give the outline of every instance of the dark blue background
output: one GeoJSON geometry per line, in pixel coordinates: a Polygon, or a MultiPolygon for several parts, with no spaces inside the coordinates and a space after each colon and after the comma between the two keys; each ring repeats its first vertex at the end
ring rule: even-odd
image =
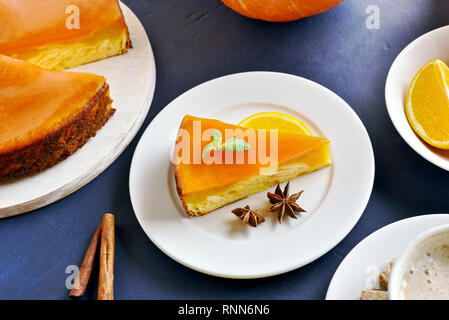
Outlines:
{"type": "MultiPolygon", "coordinates": [[[[233,12],[216,0],[123,0],[139,17],[146,28],[154,49],[157,67],[157,81],[155,97],[149,114],[137,137],[116,162],[97,178],[82,189],[54,204],[34,212],[0,221],[0,299],[67,299],[69,293],[65,286],[66,266],[80,264],[91,237],[99,224],[103,211],[116,213],[116,254],[115,295],[117,299],[163,299],[168,298],[215,299],[323,299],[334,272],[344,257],[360,240],[386,224],[415,215],[449,211],[449,173],[427,162],[410,149],[397,133],[387,115],[384,99],[384,86],[388,70],[397,54],[412,40],[424,33],[449,23],[449,0],[348,0],[332,10],[311,18],[284,24],[269,23],[247,19],[233,12]],[[185,91],[205,81],[231,73],[256,70],[269,70],[294,74],[311,79],[333,90],[351,105],[363,121],[372,140],[376,158],[376,177],[372,197],[364,214],[352,232],[334,249],[316,261],[300,269],[275,277],[253,280],[233,280],[210,277],[188,269],[168,258],[145,236],[134,215],[128,192],[128,178],[131,159],[138,139],[151,120],[173,99],[185,91]],[[365,27],[366,7],[372,4],[379,5],[381,16],[380,30],[369,30],[365,27]]],[[[86,298],[96,298],[96,276],[86,294],[86,298]]]]}

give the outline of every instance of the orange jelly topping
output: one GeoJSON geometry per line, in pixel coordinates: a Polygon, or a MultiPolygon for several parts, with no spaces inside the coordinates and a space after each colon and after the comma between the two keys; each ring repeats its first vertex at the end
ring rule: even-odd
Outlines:
{"type": "Polygon", "coordinates": [[[86,73],[52,71],[46,70],[26,62],[0,55],[0,154],[12,152],[25,147],[56,131],[73,119],[73,117],[80,113],[83,109],[104,85],[106,81],[104,77],[86,73]]]}
{"type": "Polygon", "coordinates": [[[198,118],[188,115],[183,119],[178,136],[174,158],[176,170],[180,179],[178,183],[184,195],[185,194],[218,188],[236,183],[259,173],[261,169],[268,169],[273,164],[268,161],[276,150],[271,145],[277,145],[277,166],[288,163],[310,151],[328,144],[329,140],[325,138],[305,135],[278,132],[276,136],[272,136],[270,132],[253,130],[221,122],[217,120],[198,118]],[[210,133],[215,130],[220,131],[223,143],[229,136],[230,129],[236,132],[243,132],[243,135],[234,136],[249,143],[249,149],[245,151],[226,151],[220,150],[210,152],[212,158],[219,159],[212,163],[203,157],[204,148],[211,143],[210,133]],[[244,160],[237,164],[237,159],[239,152],[244,160]],[[226,162],[226,154],[228,154],[228,160],[232,158],[232,164],[226,162]],[[200,136],[195,132],[200,125],[200,136]],[[259,157],[259,150],[262,155],[267,157],[259,157]],[[255,157],[250,156],[251,152],[255,153],[255,157]],[[250,138],[252,132],[256,134],[250,138]],[[225,136],[228,129],[228,137],[225,136]],[[185,139],[189,139],[186,144],[185,139]]]}
{"type": "Polygon", "coordinates": [[[126,30],[126,25],[117,0],[0,0],[0,53],[7,55],[25,50],[36,46],[73,40],[90,36],[101,30],[126,30]],[[74,15],[79,17],[79,28],[73,28],[72,24],[74,15]]]}

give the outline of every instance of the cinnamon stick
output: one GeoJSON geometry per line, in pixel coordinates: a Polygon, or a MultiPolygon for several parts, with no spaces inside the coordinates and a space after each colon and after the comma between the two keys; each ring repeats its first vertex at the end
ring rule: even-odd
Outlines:
{"type": "Polygon", "coordinates": [[[73,287],[70,292],[70,298],[74,299],[82,297],[86,289],[93,267],[101,232],[101,223],[92,238],[83,260],[83,261],[73,287]]]}
{"type": "Polygon", "coordinates": [[[101,235],[100,258],[100,265],[99,278],[97,300],[113,300],[113,289],[114,267],[115,236],[114,235],[115,231],[114,222],[114,215],[110,214],[104,214],[103,219],[101,225],[101,235]]]}

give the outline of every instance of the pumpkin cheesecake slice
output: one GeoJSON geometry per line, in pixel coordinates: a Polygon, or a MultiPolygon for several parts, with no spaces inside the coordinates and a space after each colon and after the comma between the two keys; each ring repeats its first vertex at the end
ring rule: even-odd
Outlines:
{"type": "Polygon", "coordinates": [[[275,185],[318,170],[331,164],[328,147],[330,141],[326,138],[297,134],[248,129],[216,120],[200,118],[187,115],[182,121],[178,134],[173,159],[177,190],[185,210],[189,216],[201,216],[228,204],[269,188],[275,185]]]}
{"type": "Polygon", "coordinates": [[[118,0],[42,0],[38,1],[26,0],[0,0],[0,54],[27,61],[45,68],[59,70],[84,64],[124,53],[132,46],[128,30],[118,0]]]}
{"type": "Polygon", "coordinates": [[[85,144],[107,121],[115,111],[112,107],[112,101],[109,96],[109,87],[104,77],[87,73],[66,72],[46,70],[27,62],[0,55],[0,177],[20,177],[39,172],[51,166],[68,157],[85,144]]]}

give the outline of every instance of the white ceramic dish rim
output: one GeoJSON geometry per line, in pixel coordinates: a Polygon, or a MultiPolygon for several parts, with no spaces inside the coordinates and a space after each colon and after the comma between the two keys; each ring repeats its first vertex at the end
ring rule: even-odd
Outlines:
{"type": "Polygon", "coordinates": [[[436,235],[437,235],[449,232],[449,224],[445,224],[440,226],[434,227],[425,231],[421,233],[417,236],[405,247],[396,260],[393,266],[389,280],[388,287],[388,294],[390,300],[403,300],[400,295],[400,286],[402,278],[404,271],[405,264],[418,245],[424,241],[436,235]]]}
{"type": "Polygon", "coordinates": [[[399,120],[394,116],[393,109],[395,108],[389,100],[391,88],[392,76],[399,63],[408,52],[414,49],[416,45],[423,41],[426,41],[438,33],[443,32],[449,33],[449,25],[447,25],[436,29],[422,35],[406,46],[399,54],[394,61],[387,76],[385,91],[385,96],[387,111],[392,122],[397,131],[410,147],[421,156],[433,164],[445,170],[449,171],[449,161],[444,161],[422,144],[425,144],[419,140],[414,140],[407,135],[404,128],[399,124],[399,120]],[[416,143],[419,142],[419,145],[416,143]]]}
{"type": "MultiPolygon", "coordinates": [[[[256,71],[252,72],[245,72],[228,75],[207,81],[195,87],[180,95],[161,111],[153,120],[147,128],[136,148],[138,150],[143,140],[144,136],[150,132],[152,127],[165,112],[171,111],[175,106],[175,102],[181,99],[190,91],[202,86],[207,86],[212,82],[225,78],[240,77],[246,75],[263,75],[267,76],[299,78],[303,81],[307,82],[309,85],[317,87],[339,100],[346,106],[345,112],[349,113],[351,117],[359,123],[363,129],[363,135],[368,143],[370,156],[373,162],[368,165],[373,171],[369,174],[370,178],[367,184],[370,191],[365,195],[360,203],[359,213],[346,223],[346,227],[338,232],[338,236],[333,242],[328,244],[325,250],[321,250],[300,263],[290,264],[284,268],[269,272],[254,272],[250,274],[243,274],[237,275],[232,273],[226,274],[213,272],[213,271],[196,266],[181,259],[167,251],[161,243],[147,230],[143,226],[142,218],[136,212],[136,216],[142,228],[152,242],[167,255],[174,260],[185,266],[197,271],[207,274],[220,277],[244,279],[267,277],[285,273],[303,266],[315,260],[323,255],[336,246],[341,240],[345,238],[353,228],[363,213],[367,205],[370,198],[374,181],[375,166],[374,163],[374,154],[369,136],[363,124],[360,119],[354,111],[342,98],[323,86],[310,80],[304,78],[289,74],[275,72],[256,71]]],[[[132,161],[130,173],[130,184],[131,202],[136,209],[136,199],[133,199],[133,187],[132,183],[133,177],[133,172],[135,172],[135,162],[136,152],[132,161]]]]}

